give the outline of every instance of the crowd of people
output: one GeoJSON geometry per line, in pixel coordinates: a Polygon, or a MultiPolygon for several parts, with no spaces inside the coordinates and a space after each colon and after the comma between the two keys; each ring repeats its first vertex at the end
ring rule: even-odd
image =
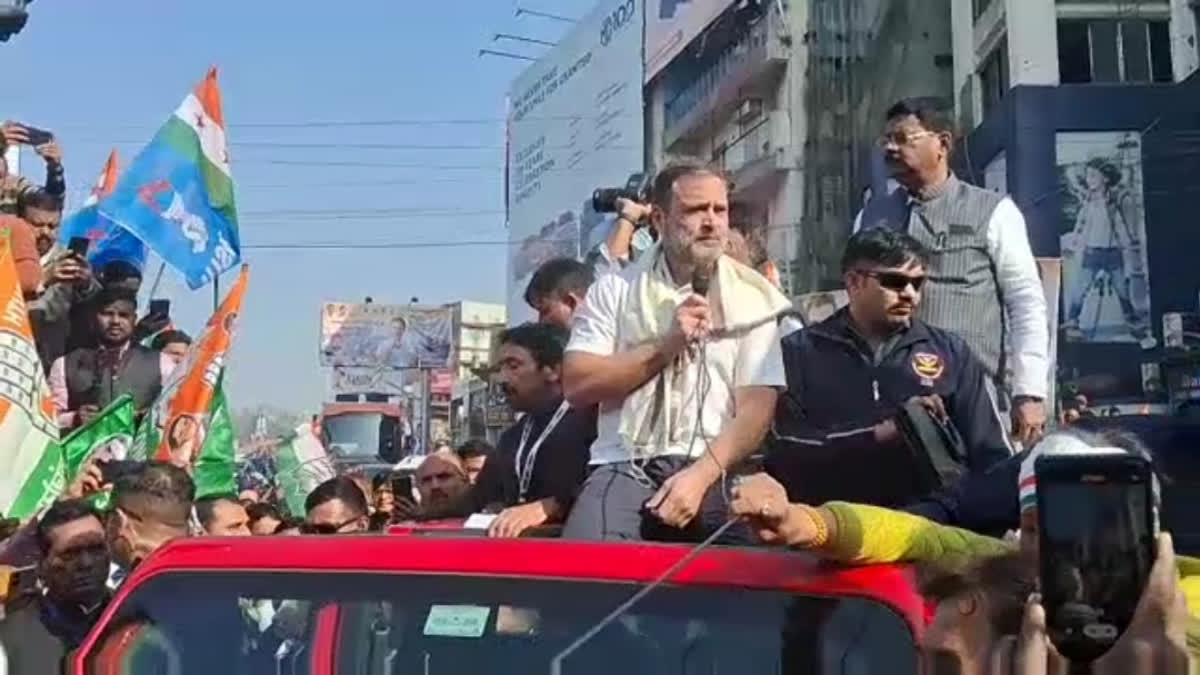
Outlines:
{"type": "MultiPolygon", "coordinates": [[[[823,322],[801,325],[765,252],[764,233],[731,198],[723,174],[700,162],[674,162],[656,176],[644,203],[620,199],[618,222],[600,254],[587,262],[549,260],[532,276],[525,297],[540,319],[502,332],[494,370],[519,418],[492,447],[479,440],[429,454],[411,478],[346,474],[323,482],[306,497],[304,520],[292,520],[261,494],[197,495],[187,470],[153,461],[112,480],[94,460],[36,525],[44,592],[0,622],[0,637],[14,673],[44,672],[82,637],[113,589],[145,557],[174,537],[337,535],[381,530],[392,525],[486,514],[490,536],[515,537],[553,528],[565,539],[698,542],[789,546],[848,564],[908,562],[934,569],[923,589],[938,607],[919,649],[931,673],[1065,672],[1045,637],[1047,619],[1036,595],[1038,569],[1035,459],[1108,447],[1148,458],[1151,452],[1134,436],[1047,429],[1048,336],[1047,306],[1021,214],[1012,200],[957,180],[949,166],[953,130],[944,109],[927,100],[909,100],[889,110],[880,144],[897,186],[869,198],[844,249],[841,274],[850,303],[823,322]],[[908,422],[921,413],[952,433],[942,451],[914,441],[908,422]],[[102,517],[88,499],[97,491],[110,494],[110,509],[102,517]]],[[[50,312],[40,321],[69,325],[80,312],[91,314],[94,344],[46,343],[44,357],[64,429],[79,424],[119,393],[131,393],[140,407],[152,399],[174,360],[168,348],[187,337],[161,332],[157,350],[137,344],[159,317],[137,321],[130,277],[108,269],[95,280],[85,262],[59,252],[41,199],[54,197],[51,167],[46,189],[18,187],[10,208],[35,226],[44,273],[29,289],[31,313],[54,285],[70,290],[69,311],[50,312]]],[[[1091,672],[1184,673],[1190,657],[1189,608],[1200,608],[1200,579],[1164,535],[1134,623],[1091,672]]],[[[60,153],[42,148],[50,168],[60,153]]]]}

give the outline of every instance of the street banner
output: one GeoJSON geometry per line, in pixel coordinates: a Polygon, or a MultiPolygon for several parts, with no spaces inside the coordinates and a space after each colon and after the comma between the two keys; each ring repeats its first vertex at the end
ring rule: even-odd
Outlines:
{"type": "Polygon", "coordinates": [[[283,501],[290,515],[303,518],[305,514],[304,505],[305,498],[317,485],[335,476],[336,472],[310,422],[298,426],[292,435],[282,440],[276,451],[275,460],[276,482],[283,493],[283,501]]]}
{"type": "Polygon", "coordinates": [[[0,230],[0,301],[5,305],[0,320],[0,514],[7,518],[25,519],[37,514],[61,493],[65,485],[65,469],[53,402],[36,349],[26,307],[17,277],[10,244],[11,231],[0,230]]]}
{"type": "Polygon", "coordinates": [[[511,84],[507,127],[506,204],[509,229],[507,296],[507,320],[510,326],[535,318],[522,297],[530,278],[541,264],[555,257],[586,258],[606,239],[616,214],[595,212],[591,198],[595,188],[625,186],[631,174],[642,172],[644,161],[643,142],[644,130],[641,45],[643,19],[642,0],[603,0],[551,49],[528,68],[511,84]]]}
{"type": "Polygon", "coordinates": [[[110,195],[99,202],[100,214],[131,232],[183,275],[190,288],[197,289],[209,283],[221,273],[235,266],[240,261],[240,244],[229,153],[216,69],[214,67],[135,158],[110,195]]]}
{"type": "Polygon", "coordinates": [[[190,348],[183,360],[173,371],[142,423],[142,428],[131,452],[133,458],[149,458],[166,461],[193,470],[213,421],[212,406],[224,369],[224,362],[232,341],[235,327],[248,282],[248,266],[244,265],[230,292],[210,319],[203,332],[190,348]]]}
{"type": "Polygon", "coordinates": [[[63,222],[59,231],[59,243],[65,250],[72,238],[83,237],[90,241],[87,258],[93,270],[99,270],[109,262],[120,261],[127,262],[140,270],[144,269],[147,253],[146,247],[134,234],[100,214],[98,206],[100,200],[111,193],[116,185],[119,173],[118,155],[114,148],[110,153],[105,165],[92,190],[82,207],[63,222]]]}
{"type": "Polygon", "coordinates": [[[320,363],[325,366],[371,368],[376,370],[414,368],[453,368],[455,364],[453,308],[447,307],[433,307],[363,303],[325,302],[321,310],[320,363]]]}

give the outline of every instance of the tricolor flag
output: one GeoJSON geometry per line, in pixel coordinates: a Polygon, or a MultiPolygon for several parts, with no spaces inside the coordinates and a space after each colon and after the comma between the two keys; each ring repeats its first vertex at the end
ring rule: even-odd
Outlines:
{"type": "Polygon", "coordinates": [[[199,337],[165,383],[161,393],[144,418],[131,454],[134,459],[154,459],[168,461],[194,470],[214,420],[212,409],[224,368],[224,361],[232,340],[235,322],[239,314],[248,281],[248,267],[243,266],[234,285],[199,337]]]}
{"type": "Polygon", "coordinates": [[[100,213],[129,230],[184,276],[189,286],[194,289],[206,285],[221,273],[235,266],[241,258],[233,185],[221,101],[215,67],[184,101],[127,169],[112,194],[99,202],[100,213]]]}
{"type": "Polygon", "coordinates": [[[117,184],[118,174],[118,154],[113,150],[83,207],[64,221],[59,231],[59,242],[65,248],[73,237],[83,237],[90,240],[88,260],[94,270],[98,270],[111,261],[126,261],[141,270],[144,266],[147,252],[146,247],[136,236],[100,214],[98,204],[101,199],[111,193],[117,184]]]}
{"type": "Polygon", "coordinates": [[[4,517],[22,519],[33,516],[55,499],[65,487],[65,471],[63,455],[59,446],[54,406],[35,346],[26,307],[17,277],[12,255],[9,232],[0,230],[0,303],[4,304],[0,316],[0,512],[4,517]]]}

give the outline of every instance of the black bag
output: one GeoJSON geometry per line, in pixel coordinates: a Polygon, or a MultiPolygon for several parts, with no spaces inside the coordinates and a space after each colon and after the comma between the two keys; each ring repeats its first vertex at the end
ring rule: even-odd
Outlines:
{"type": "Polygon", "coordinates": [[[934,418],[919,400],[914,399],[903,405],[896,418],[899,430],[912,454],[920,487],[927,493],[939,490],[956,482],[966,472],[966,451],[965,444],[957,430],[949,421],[943,423],[934,418]]]}

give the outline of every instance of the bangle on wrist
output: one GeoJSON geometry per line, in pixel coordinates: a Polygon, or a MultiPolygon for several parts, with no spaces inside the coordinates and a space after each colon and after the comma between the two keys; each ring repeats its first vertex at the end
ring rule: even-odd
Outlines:
{"type": "Polygon", "coordinates": [[[809,519],[813,526],[815,533],[813,537],[806,545],[809,548],[820,548],[827,544],[829,539],[829,531],[824,519],[818,510],[811,506],[804,504],[795,505],[804,516],[809,519]]]}

